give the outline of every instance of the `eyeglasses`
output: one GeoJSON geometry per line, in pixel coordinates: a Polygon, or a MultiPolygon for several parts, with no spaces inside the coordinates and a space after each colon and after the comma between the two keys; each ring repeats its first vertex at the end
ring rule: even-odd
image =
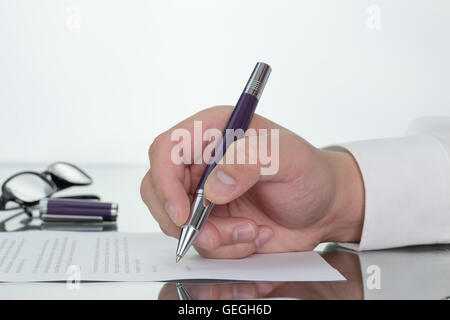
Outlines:
{"type": "MultiPolygon", "coordinates": [[[[2,186],[2,194],[0,197],[0,210],[11,210],[19,208],[26,208],[34,206],[38,204],[40,200],[51,197],[57,192],[73,186],[87,186],[93,183],[91,177],[75,165],[65,162],[55,162],[48,167],[45,171],[41,173],[29,171],[20,172],[12,176],[5,181],[2,186]],[[6,209],[7,202],[16,202],[18,206],[6,209]]],[[[63,198],[89,199],[95,199],[99,200],[99,197],[92,195],[86,195],[82,196],[71,196],[63,198]]]]}

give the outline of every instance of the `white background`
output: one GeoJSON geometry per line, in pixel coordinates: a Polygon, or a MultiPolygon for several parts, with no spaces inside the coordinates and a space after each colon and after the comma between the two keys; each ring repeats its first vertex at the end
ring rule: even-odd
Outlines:
{"type": "Polygon", "coordinates": [[[214,105],[235,103],[255,63],[263,60],[272,66],[273,72],[257,110],[261,114],[296,132],[317,146],[350,140],[402,135],[411,120],[424,115],[448,115],[450,108],[450,4],[449,0],[380,1],[346,0],[275,1],[249,0],[196,0],[132,1],[0,0],[0,163],[47,163],[58,159],[83,164],[147,164],[147,148],[158,134],[201,109],[214,105]],[[381,11],[381,31],[367,28],[367,7],[377,5],[381,11]],[[79,29],[74,16],[74,8],[80,12],[79,29]]]}

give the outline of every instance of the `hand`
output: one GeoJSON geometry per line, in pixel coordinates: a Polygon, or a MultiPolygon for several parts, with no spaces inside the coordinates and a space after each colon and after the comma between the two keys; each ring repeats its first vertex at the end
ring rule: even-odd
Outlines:
{"type": "MultiPolygon", "coordinates": [[[[359,168],[351,155],[346,152],[327,151],[316,148],[292,132],[258,115],[254,116],[248,128],[261,129],[279,129],[279,170],[271,175],[261,175],[261,161],[254,164],[218,164],[208,177],[205,186],[205,196],[216,205],[193,245],[201,255],[211,258],[241,258],[256,253],[267,253],[310,250],[322,241],[359,242],[362,229],[364,205],[364,188],[359,168]]],[[[202,121],[203,132],[209,128],[224,129],[233,107],[214,107],[203,111],[185,120],[156,138],[149,150],[151,168],[143,179],[141,186],[141,196],[164,233],[173,237],[179,236],[181,226],[189,220],[191,197],[207,164],[175,164],[171,159],[172,148],[179,142],[171,140],[171,133],[178,128],[184,128],[194,135],[194,121],[202,121]]],[[[241,148],[251,138],[247,137],[235,142],[228,148],[237,154],[249,152],[249,148],[241,148]]],[[[199,155],[192,152],[191,161],[199,155]]]]}

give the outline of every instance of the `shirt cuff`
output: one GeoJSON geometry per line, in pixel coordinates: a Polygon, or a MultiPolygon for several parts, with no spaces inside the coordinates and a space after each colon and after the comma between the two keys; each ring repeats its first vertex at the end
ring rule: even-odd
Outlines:
{"type": "Polygon", "coordinates": [[[363,178],[365,190],[365,212],[362,236],[359,244],[347,243],[341,243],[344,247],[355,250],[371,250],[416,245],[440,243],[450,243],[450,158],[438,140],[430,136],[407,136],[403,137],[353,142],[324,148],[330,150],[346,150],[352,154],[359,166],[363,178]]]}

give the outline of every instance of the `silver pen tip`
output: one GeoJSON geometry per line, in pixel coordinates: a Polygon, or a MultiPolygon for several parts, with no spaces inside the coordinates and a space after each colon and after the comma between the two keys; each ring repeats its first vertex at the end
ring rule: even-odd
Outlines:
{"type": "Polygon", "coordinates": [[[178,255],[176,255],[176,263],[177,263],[181,260],[182,256],[178,255]]]}

